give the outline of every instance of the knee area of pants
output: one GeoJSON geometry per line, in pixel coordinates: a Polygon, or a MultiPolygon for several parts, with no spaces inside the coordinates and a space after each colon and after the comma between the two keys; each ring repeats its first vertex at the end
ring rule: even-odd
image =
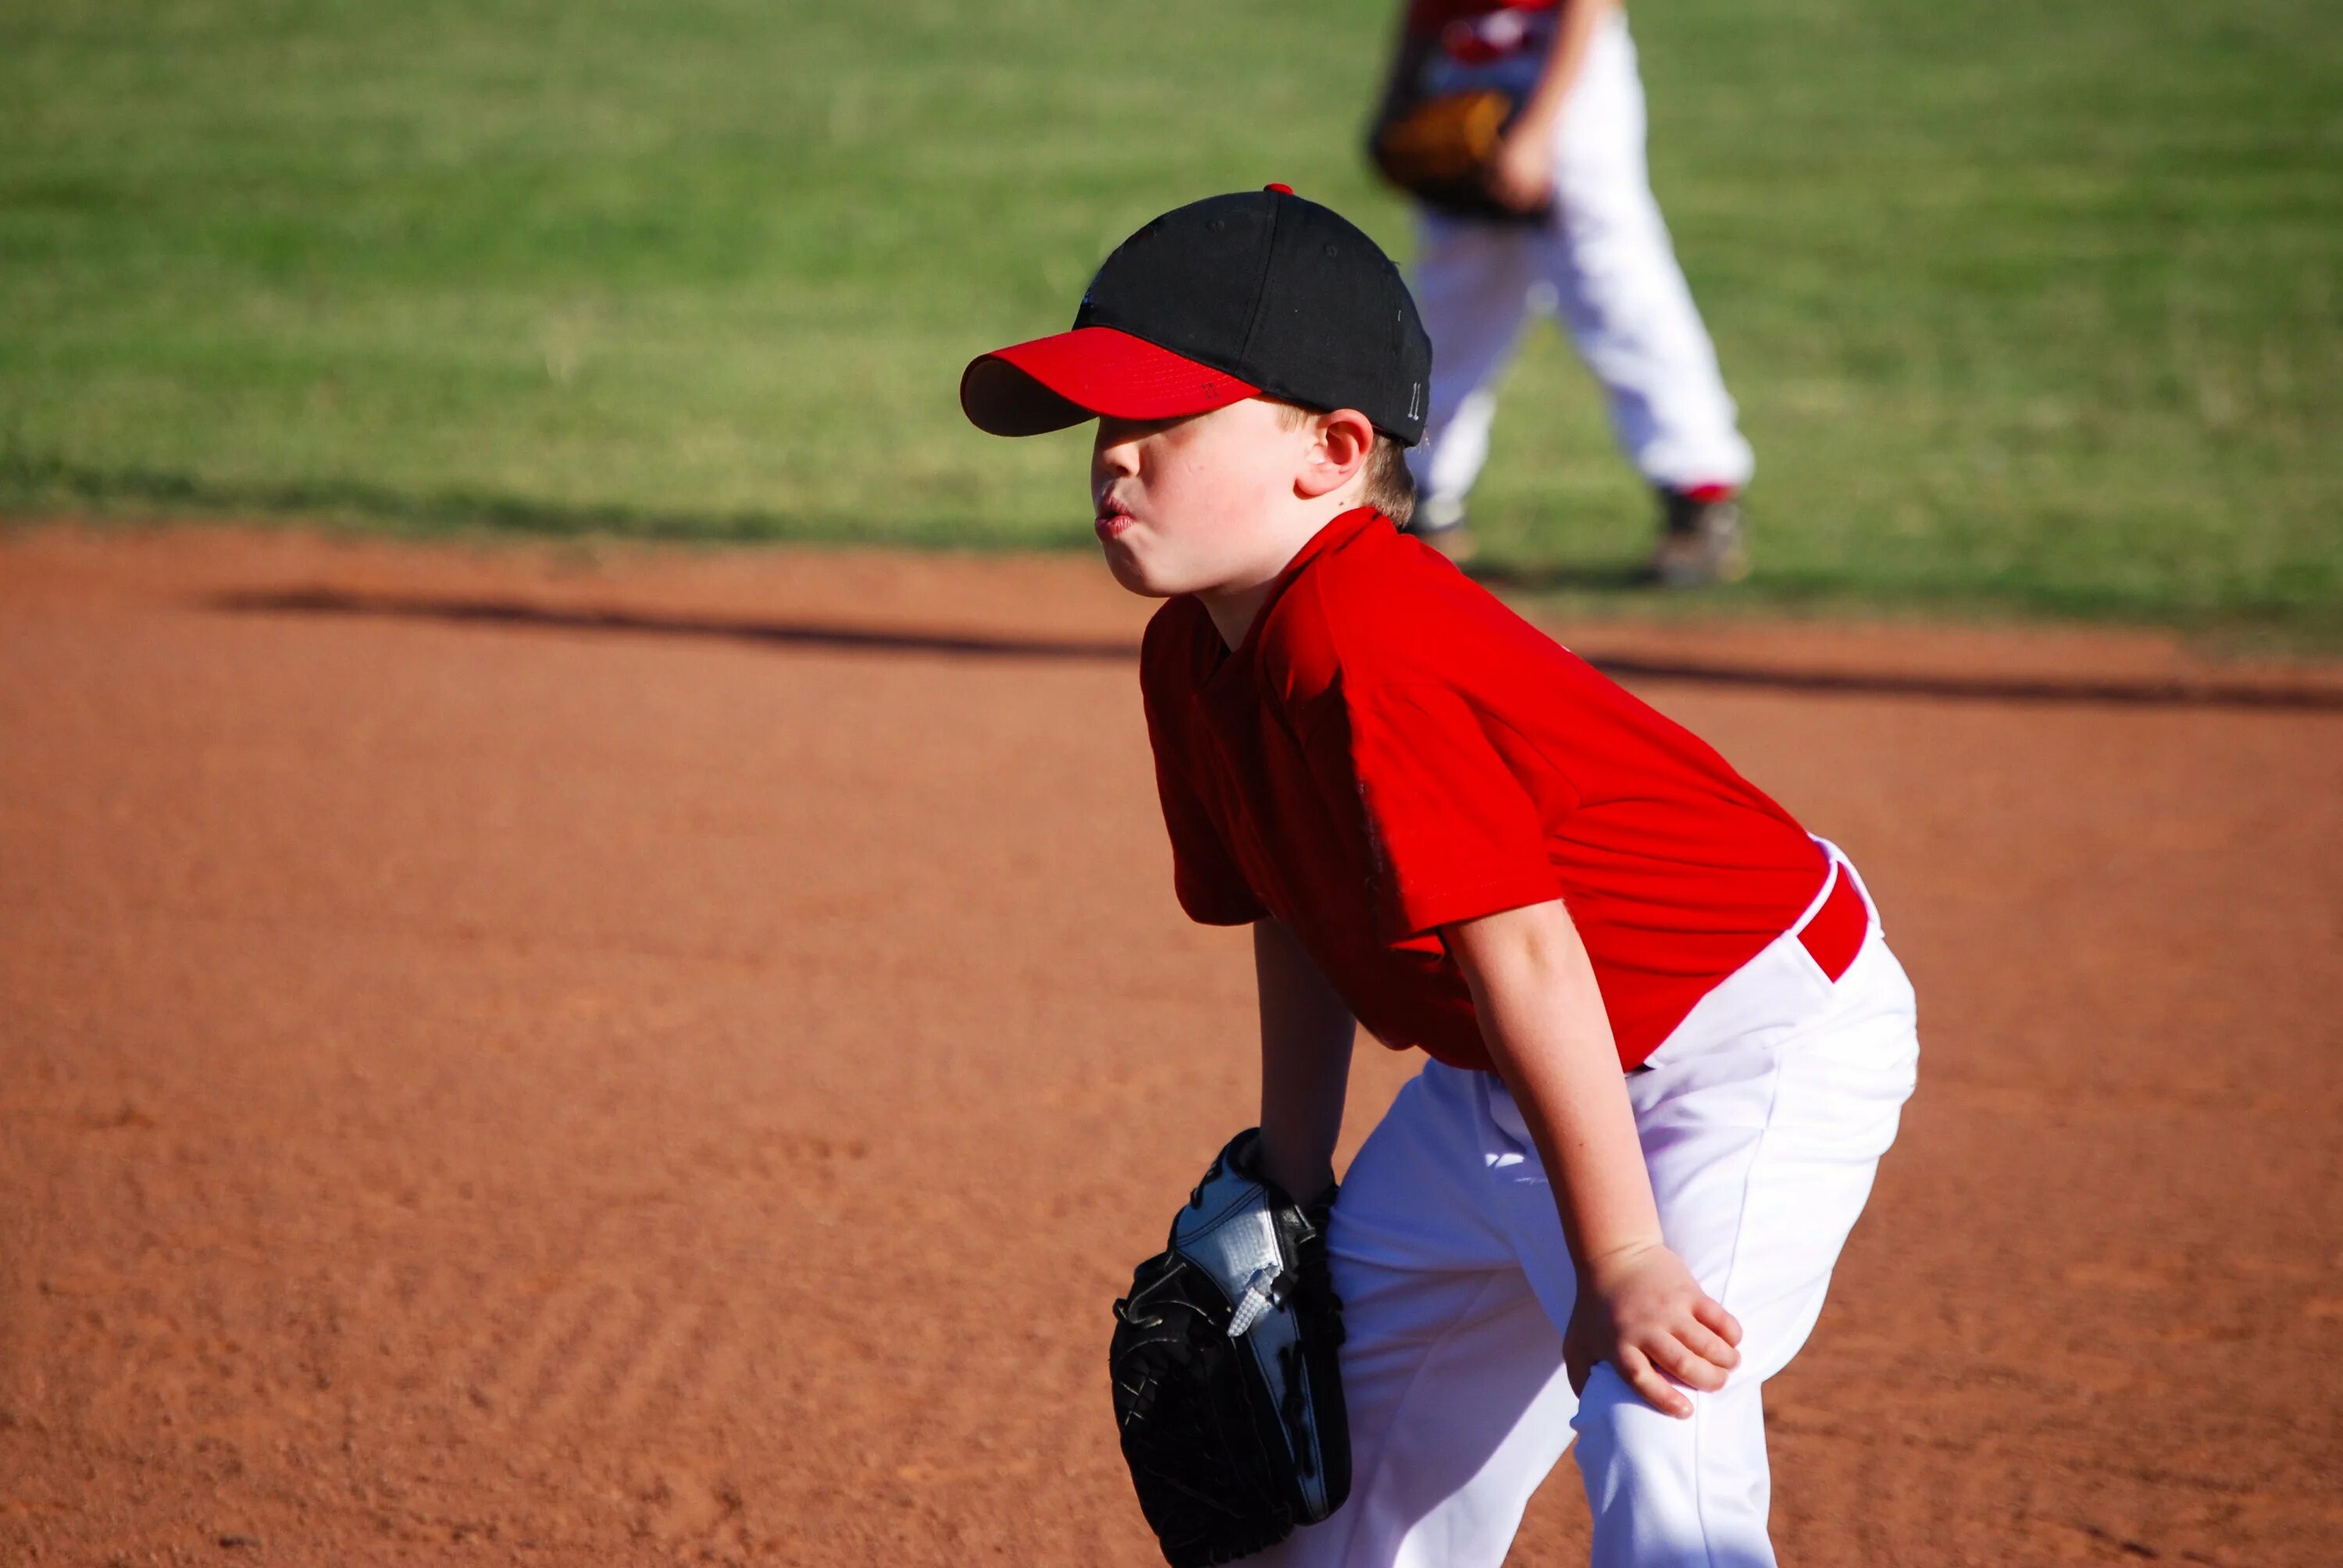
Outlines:
{"type": "Polygon", "coordinates": [[[1663,1413],[1644,1400],[1608,1362],[1598,1364],[1590,1374],[1570,1423],[1584,1450],[1606,1450],[1624,1442],[1632,1443],[1638,1432],[1664,1433],[1678,1425],[1678,1419],[1663,1413]]]}

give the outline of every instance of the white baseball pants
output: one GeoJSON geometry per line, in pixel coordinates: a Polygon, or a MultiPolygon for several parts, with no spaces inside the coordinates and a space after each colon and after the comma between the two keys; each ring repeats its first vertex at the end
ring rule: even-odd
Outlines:
{"type": "Polygon", "coordinates": [[[1743,1326],[1742,1362],[1719,1393],[1691,1393],[1695,1414],[1679,1422],[1648,1406],[1604,1363],[1574,1398],[1563,1368],[1562,1332],[1572,1312],[1575,1280],[1550,1186],[1518,1110],[1496,1076],[1432,1064],[1406,1086],[1354,1161],[1333,1213],[1329,1249],[1349,1331],[1342,1362],[1353,1443],[1354,1489],[1341,1511],[1252,1561],[1284,1568],[1498,1568],[1533,1493],[1576,1435],[1598,1568],[1760,1568],[1774,1563],[1761,1384],[1788,1362],[1814,1327],[1832,1271],[1915,1082],[1917,1049],[1913,990],[1879,933],[1875,912],[1858,956],[1835,986],[1794,936],[1783,936],[1708,995],[1628,1084],[1667,1242],[1743,1326]]]}
{"type": "Polygon", "coordinates": [[[1645,157],[1646,110],[1634,47],[1624,15],[1615,11],[1600,25],[1559,119],[1555,213],[1544,225],[1512,225],[1422,213],[1411,286],[1434,350],[1425,440],[1409,454],[1427,524],[1454,521],[1485,459],[1495,407],[1493,387],[1530,315],[1558,312],[1582,357],[1604,387],[1616,439],[1649,483],[1678,488],[1747,483],[1755,462],[1653,193],[1645,157]]]}

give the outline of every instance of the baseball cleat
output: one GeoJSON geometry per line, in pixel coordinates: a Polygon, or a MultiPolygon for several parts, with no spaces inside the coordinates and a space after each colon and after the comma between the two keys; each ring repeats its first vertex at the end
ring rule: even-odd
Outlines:
{"type": "Polygon", "coordinates": [[[1736,493],[1722,487],[1704,487],[1687,491],[1660,487],[1662,534],[1650,563],[1651,576],[1663,587],[1682,589],[1740,581],[1749,574],[1751,565],[1736,493]]]}

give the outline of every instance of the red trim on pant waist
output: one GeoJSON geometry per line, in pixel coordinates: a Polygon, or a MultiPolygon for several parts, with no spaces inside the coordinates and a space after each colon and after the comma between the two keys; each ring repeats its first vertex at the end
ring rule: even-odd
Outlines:
{"type": "Polygon", "coordinates": [[[1844,866],[1835,865],[1832,887],[1821,905],[1797,934],[1797,938],[1830,980],[1835,983],[1850,967],[1861,947],[1870,921],[1865,901],[1844,866]]]}

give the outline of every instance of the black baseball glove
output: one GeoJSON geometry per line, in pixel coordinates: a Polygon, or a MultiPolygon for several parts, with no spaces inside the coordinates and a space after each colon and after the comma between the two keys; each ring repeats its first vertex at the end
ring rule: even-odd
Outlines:
{"type": "Polygon", "coordinates": [[[1349,1438],[1337,1356],[1344,1333],[1329,1275],[1325,1235],[1335,1188],[1302,1205],[1250,1171],[1247,1161],[1258,1130],[1247,1130],[1223,1149],[1173,1222],[1166,1251],[1139,1266],[1129,1296],[1117,1302],[1109,1364],[1121,1444],[1141,1508],[1172,1568],[1211,1568],[1265,1550],[1302,1524],[1323,1520],[1345,1501],[1351,1482],[1349,1438]]]}

